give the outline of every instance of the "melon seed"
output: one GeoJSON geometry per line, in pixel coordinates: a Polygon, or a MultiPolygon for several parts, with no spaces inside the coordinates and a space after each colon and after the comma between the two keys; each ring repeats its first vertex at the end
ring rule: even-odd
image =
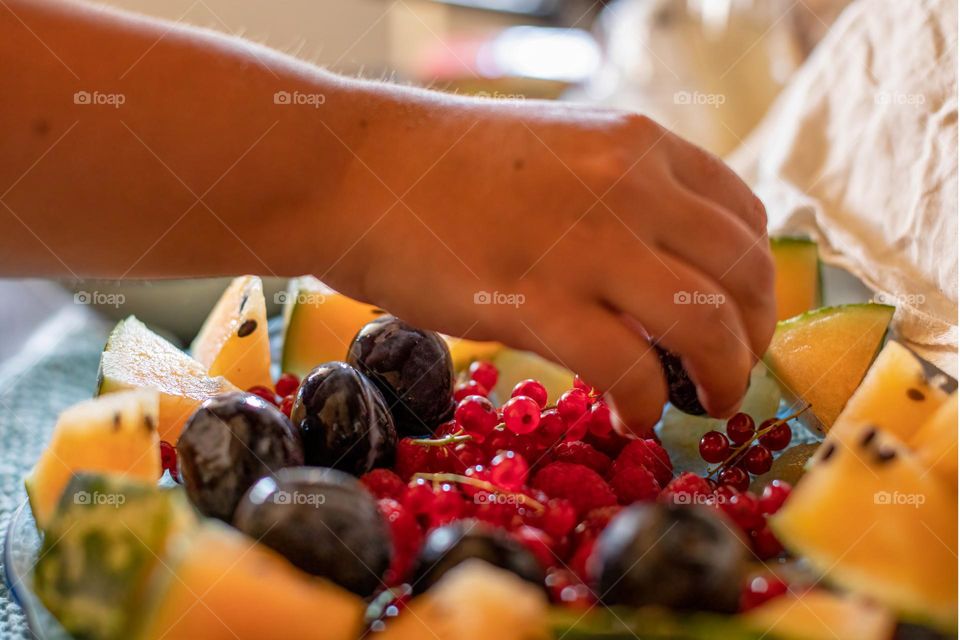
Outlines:
{"type": "Polygon", "coordinates": [[[237,332],[237,336],[241,338],[245,337],[251,334],[256,330],[257,326],[257,321],[250,319],[241,324],[237,332]]]}
{"type": "Polygon", "coordinates": [[[922,391],[914,388],[909,388],[907,391],[907,395],[909,399],[919,402],[924,400],[925,396],[922,391]]]}

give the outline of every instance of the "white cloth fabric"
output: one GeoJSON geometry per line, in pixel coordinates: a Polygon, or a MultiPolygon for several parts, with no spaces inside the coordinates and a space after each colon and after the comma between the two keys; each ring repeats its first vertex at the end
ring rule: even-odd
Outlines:
{"type": "Polygon", "coordinates": [[[806,232],[819,239],[823,260],[851,271],[877,293],[877,300],[896,303],[895,331],[908,345],[952,375],[957,376],[957,193],[957,4],[955,0],[859,0],[847,8],[742,147],[728,158],[766,204],[773,232],[806,232]]]}

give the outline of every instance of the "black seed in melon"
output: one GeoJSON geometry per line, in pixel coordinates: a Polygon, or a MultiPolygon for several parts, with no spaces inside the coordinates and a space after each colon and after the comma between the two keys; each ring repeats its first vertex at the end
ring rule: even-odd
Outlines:
{"type": "Polygon", "coordinates": [[[380,391],[369,379],[352,366],[343,362],[329,362],[316,367],[303,380],[297,391],[291,413],[291,420],[298,430],[303,443],[305,463],[312,466],[331,467],[359,476],[376,467],[390,466],[394,460],[397,438],[392,415],[380,391]]]}
{"type": "Polygon", "coordinates": [[[364,325],[351,342],[347,361],[373,380],[383,394],[393,414],[398,434],[402,436],[432,435],[435,428],[452,417],[454,406],[453,400],[454,372],[449,348],[439,334],[414,327],[391,315],[384,315],[364,325]]]}
{"type": "Polygon", "coordinates": [[[176,445],[181,480],[191,502],[205,515],[229,522],[241,497],[260,478],[286,467],[303,464],[303,451],[299,437],[287,418],[273,405],[252,394],[241,392],[231,392],[216,396],[204,402],[187,422],[176,445]]]}
{"type": "Polygon", "coordinates": [[[459,520],[432,530],[427,537],[419,554],[411,583],[415,593],[421,593],[439,581],[443,575],[464,561],[475,558],[509,571],[538,586],[543,587],[545,577],[541,565],[531,552],[501,529],[475,520],[459,520]]]}
{"type": "Polygon", "coordinates": [[[699,505],[680,505],[672,503],[642,503],[626,508],[614,517],[598,539],[595,549],[588,562],[588,570],[604,605],[659,606],[671,609],[708,611],[732,613],[737,610],[740,591],[748,561],[745,543],[734,533],[735,525],[724,521],[718,511],[699,505]]]}
{"type": "Polygon", "coordinates": [[[340,471],[318,467],[290,467],[264,478],[254,485],[243,498],[237,509],[234,524],[240,530],[283,555],[293,564],[311,574],[325,578],[362,597],[371,596],[382,584],[381,579],[390,565],[392,551],[389,527],[380,515],[374,500],[357,479],[340,471]]]}

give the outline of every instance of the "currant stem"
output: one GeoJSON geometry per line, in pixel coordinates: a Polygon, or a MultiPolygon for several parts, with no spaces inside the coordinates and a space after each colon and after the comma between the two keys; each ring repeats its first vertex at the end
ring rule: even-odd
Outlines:
{"type": "Polygon", "coordinates": [[[431,481],[435,483],[444,482],[449,482],[468,485],[481,489],[489,493],[515,497],[519,503],[529,505],[539,512],[545,511],[545,506],[541,503],[531,498],[525,494],[505,491],[490,482],[457,474],[449,473],[430,473],[421,472],[413,474],[412,480],[422,479],[431,481]]]}
{"type": "Polygon", "coordinates": [[[734,449],[732,453],[723,461],[718,464],[713,468],[708,470],[706,477],[709,478],[724,468],[761,437],[770,431],[774,428],[798,417],[811,408],[812,404],[808,404],[799,410],[783,418],[778,420],[762,430],[755,432],[751,438],[734,449]]]}
{"type": "Polygon", "coordinates": [[[456,433],[442,437],[444,438],[426,439],[414,439],[412,443],[422,446],[446,446],[452,444],[458,444],[464,442],[468,442],[474,439],[472,435],[459,432],[456,433]]]}

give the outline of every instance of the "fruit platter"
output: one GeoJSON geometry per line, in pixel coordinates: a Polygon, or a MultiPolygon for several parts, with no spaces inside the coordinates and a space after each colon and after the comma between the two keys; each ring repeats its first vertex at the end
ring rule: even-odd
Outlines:
{"type": "Polygon", "coordinates": [[[182,350],[131,316],[114,327],[103,350],[94,397],[62,411],[46,448],[25,480],[29,499],[12,520],[4,541],[6,579],[38,638],[131,639],[465,639],[890,640],[951,638],[957,636],[957,383],[887,334],[896,308],[869,302],[824,307],[816,243],[799,238],[774,238],[779,323],[768,351],[754,369],[741,410],[726,421],[707,417],[678,358],[660,351],[671,400],[649,438],[619,435],[602,393],[574,373],[529,352],[440,335],[328,289],[310,276],[291,280],[281,318],[268,321],[261,280],[253,275],[235,278],[188,349],[182,350]]]}

